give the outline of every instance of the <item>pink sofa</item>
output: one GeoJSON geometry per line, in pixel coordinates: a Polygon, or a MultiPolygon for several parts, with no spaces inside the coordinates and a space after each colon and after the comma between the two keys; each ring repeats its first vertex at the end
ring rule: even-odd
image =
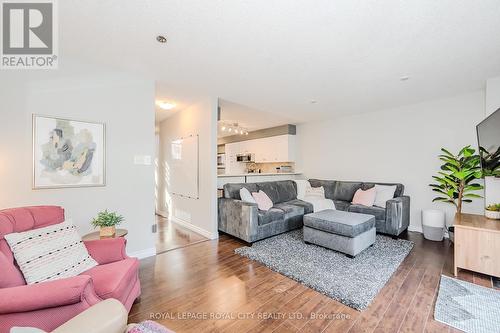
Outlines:
{"type": "Polygon", "coordinates": [[[137,259],[127,257],[125,250],[126,239],[122,238],[109,239],[84,242],[91,256],[97,261],[99,265],[75,277],[34,284],[26,285],[23,277],[3,236],[13,232],[20,232],[43,227],[64,221],[64,209],[57,206],[36,206],[19,208],[0,210],[0,333],[7,333],[12,326],[27,326],[36,327],[46,331],[51,331],[65,322],[91,306],[105,299],[112,298],[119,300],[125,307],[129,311],[134,301],[140,294],[140,282],[138,278],[139,263],[137,259]]]}

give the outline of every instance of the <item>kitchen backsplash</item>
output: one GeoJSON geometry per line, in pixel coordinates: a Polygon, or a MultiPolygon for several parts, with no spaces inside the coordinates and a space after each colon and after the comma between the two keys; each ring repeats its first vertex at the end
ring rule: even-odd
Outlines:
{"type": "Polygon", "coordinates": [[[278,162],[276,163],[258,163],[252,164],[252,168],[254,164],[255,166],[254,170],[255,169],[260,169],[262,174],[263,173],[276,173],[278,168],[282,166],[286,166],[291,167],[291,170],[286,172],[294,172],[295,170],[295,163],[291,162],[284,162],[280,163],[278,162]]]}

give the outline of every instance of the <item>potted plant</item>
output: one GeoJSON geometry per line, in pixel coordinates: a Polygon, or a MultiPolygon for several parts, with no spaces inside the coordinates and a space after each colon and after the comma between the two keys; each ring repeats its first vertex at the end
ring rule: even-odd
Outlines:
{"type": "Polygon", "coordinates": [[[500,203],[496,203],[498,204],[492,204],[486,207],[485,212],[485,216],[490,219],[500,219],[500,203]]]}
{"type": "Polygon", "coordinates": [[[119,215],[115,212],[109,212],[106,210],[98,213],[97,217],[93,219],[91,223],[95,228],[100,226],[100,237],[113,237],[116,232],[116,225],[119,225],[124,220],[123,216],[119,215]]]}
{"type": "Polygon", "coordinates": [[[475,154],[475,150],[470,145],[461,149],[457,155],[452,154],[447,149],[441,148],[442,154],[438,156],[444,163],[441,167],[441,171],[438,172],[439,175],[433,177],[437,184],[428,184],[433,190],[441,195],[433,199],[433,202],[437,201],[450,203],[454,205],[458,214],[461,214],[463,202],[471,202],[475,198],[481,198],[481,196],[472,192],[483,189],[483,186],[474,182],[481,178],[482,174],[480,166],[480,156],[475,154]]]}

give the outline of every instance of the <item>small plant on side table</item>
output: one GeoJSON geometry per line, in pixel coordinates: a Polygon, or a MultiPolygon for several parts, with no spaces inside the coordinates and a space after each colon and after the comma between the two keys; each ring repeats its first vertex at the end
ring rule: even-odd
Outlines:
{"type": "Polygon", "coordinates": [[[93,219],[91,223],[95,228],[100,226],[100,237],[113,237],[116,232],[116,225],[118,225],[124,221],[123,216],[119,215],[115,212],[109,212],[106,210],[98,213],[97,217],[93,219]]]}
{"type": "Polygon", "coordinates": [[[500,203],[496,203],[498,204],[492,204],[486,207],[485,212],[485,216],[490,219],[500,219],[500,203]]]}

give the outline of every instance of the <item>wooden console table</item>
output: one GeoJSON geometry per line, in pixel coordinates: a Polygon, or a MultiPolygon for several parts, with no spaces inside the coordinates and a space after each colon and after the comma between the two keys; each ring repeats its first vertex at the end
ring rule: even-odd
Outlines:
{"type": "Polygon", "coordinates": [[[454,248],[454,275],[457,277],[458,269],[461,268],[497,277],[500,277],[500,221],[489,219],[481,215],[465,214],[456,214],[454,222],[455,241],[454,248]]]}

